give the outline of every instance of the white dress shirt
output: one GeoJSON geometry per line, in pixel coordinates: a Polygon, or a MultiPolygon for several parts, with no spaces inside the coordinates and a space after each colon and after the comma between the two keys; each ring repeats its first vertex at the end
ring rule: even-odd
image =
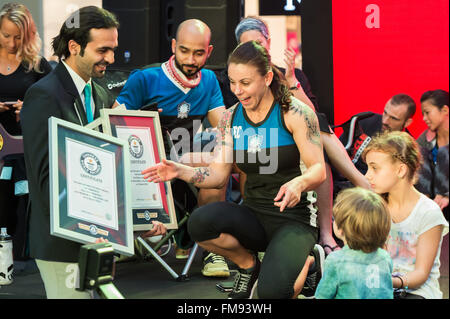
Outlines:
{"type": "MultiPolygon", "coordinates": [[[[76,87],[83,105],[84,106],[86,112],[85,97],[84,90],[86,85],[89,83],[91,87],[91,93],[92,91],[92,78],[91,80],[90,78],[88,82],[86,82],[63,60],[61,60],[61,61],[68,71],[76,87]]],[[[92,114],[94,114],[95,108],[94,100],[93,98],[93,94],[91,94],[91,104],[92,114]]]]}

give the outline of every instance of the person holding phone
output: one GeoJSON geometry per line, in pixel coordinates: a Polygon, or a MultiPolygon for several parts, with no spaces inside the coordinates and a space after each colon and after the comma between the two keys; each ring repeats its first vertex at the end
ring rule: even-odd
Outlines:
{"type": "MultiPolygon", "coordinates": [[[[33,84],[45,76],[51,71],[51,67],[44,57],[40,57],[41,41],[31,14],[23,4],[7,3],[0,8],[0,123],[10,135],[22,135],[19,115],[27,89],[33,84]]],[[[23,154],[6,156],[0,160],[4,162],[4,167],[8,167],[10,174],[5,173],[0,180],[0,227],[7,227],[14,240],[14,254],[16,260],[25,256],[25,226],[26,204],[28,200],[28,195],[26,191],[26,175],[23,154]]]]}
{"type": "Polygon", "coordinates": [[[52,69],[47,60],[39,55],[41,47],[41,41],[36,26],[29,10],[23,4],[7,3],[0,10],[0,122],[10,135],[21,135],[21,130],[19,122],[19,114],[22,106],[25,93],[30,86],[48,74],[52,69]]]}

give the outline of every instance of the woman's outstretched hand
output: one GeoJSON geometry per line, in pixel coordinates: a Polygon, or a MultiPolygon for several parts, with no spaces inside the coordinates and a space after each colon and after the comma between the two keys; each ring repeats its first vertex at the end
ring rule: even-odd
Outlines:
{"type": "Polygon", "coordinates": [[[163,159],[161,162],[142,171],[143,178],[150,182],[158,183],[168,181],[178,177],[178,168],[176,162],[170,161],[163,159]]]}

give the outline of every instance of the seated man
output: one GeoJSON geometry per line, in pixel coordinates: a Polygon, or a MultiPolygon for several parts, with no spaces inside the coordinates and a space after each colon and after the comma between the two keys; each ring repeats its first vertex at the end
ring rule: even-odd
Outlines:
{"type": "MultiPolygon", "coordinates": [[[[416,108],[416,103],[411,97],[405,94],[397,94],[388,100],[386,104],[382,115],[376,114],[368,118],[359,121],[360,132],[355,134],[354,140],[348,151],[351,159],[357,169],[364,175],[367,171],[367,164],[359,157],[374,135],[381,132],[388,131],[404,131],[408,132],[407,127],[412,123],[416,108]]],[[[335,195],[342,189],[350,187],[352,185],[337,172],[333,170],[334,188],[335,195]]],[[[340,138],[343,144],[347,144],[347,136],[343,133],[340,138]]]]}
{"type": "MultiPolygon", "coordinates": [[[[115,105],[125,104],[126,108],[135,110],[156,101],[161,109],[160,116],[162,128],[170,134],[174,147],[170,152],[169,158],[174,159],[193,151],[194,136],[205,117],[212,126],[216,126],[225,108],[217,80],[213,72],[203,68],[213,49],[210,43],[211,32],[208,26],[200,20],[185,20],[177,29],[176,38],[172,40],[172,51],[174,55],[159,67],[152,67],[142,70],[136,70],[130,76],[125,86],[118,97],[115,105]]],[[[229,270],[224,258],[209,253],[205,259],[205,265],[201,273],[206,276],[229,276],[229,270]]],[[[198,206],[217,201],[224,201],[226,187],[219,189],[200,189],[197,200],[198,206]]],[[[193,245],[186,231],[186,226],[182,226],[176,233],[177,248],[177,258],[188,258],[188,249],[193,245]]],[[[185,198],[185,184],[178,181],[172,184],[174,198],[185,198]]],[[[189,197],[185,205],[193,208],[196,204],[189,197]]],[[[166,147],[167,153],[170,149],[166,147]]],[[[186,156],[182,159],[190,157],[186,156]]]]}

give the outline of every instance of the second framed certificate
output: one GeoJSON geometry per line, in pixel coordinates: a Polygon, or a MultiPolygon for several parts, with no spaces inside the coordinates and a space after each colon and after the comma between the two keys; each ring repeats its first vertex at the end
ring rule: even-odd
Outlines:
{"type": "Polygon", "coordinates": [[[138,231],[142,231],[151,229],[153,220],[161,222],[169,229],[177,229],[177,223],[170,182],[160,183],[150,183],[143,178],[141,171],[160,162],[165,156],[164,144],[160,125],[158,112],[105,109],[101,109],[101,115],[103,132],[119,138],[127,143],[130,156],[131,202],[133,217],[134,230],[138,231]]]}

